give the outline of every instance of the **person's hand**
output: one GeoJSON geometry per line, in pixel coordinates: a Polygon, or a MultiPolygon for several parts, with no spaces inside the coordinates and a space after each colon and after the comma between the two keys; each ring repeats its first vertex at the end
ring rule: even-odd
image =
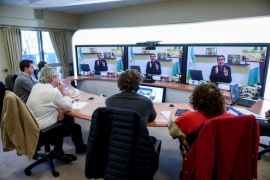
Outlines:
{"type": "Polygon", "coordinates": [[[156,62],[155,67],[157,71],[159,68],[159,66],[156,62]]]}
{"type": "Polygon", "coordinates": [[[176,110],[175,108],[171,110],[171,112],[170,116],[169,121],[173,120],[173,121],[177,118],[176,113],[177,108],[176,110]]]}
{"type": "Polygon", "coordinates": [[[149,63],[149,68],[152,68],[152,63],[149,63]]]}
{"type": "Polygon", "coordinates": [[[64,113],[63,112],[59,112],[58,115],[57,119],[58,117],[58,121],[62,121],[64,118],[64,113]]]}
{"type": "Polygon", "coordinates": [[[59,82],[57,87],[61,92],[64,91],[65,91],[65,84],[61,82],[59,82]]]}
{"type": "Polygon", "coordinates": [[[225,66],[223,73],[224,73],[224,76],[228,76],[228,71],[225,66]]]}
{"type": "Polygon", "coordinates": [[[268,111],[265,112],[265,117],[270,117],[270,115],[268,111]]]}
{"type": "Polygon", "coordinates": [[[102,66],[105,67],[105,63],[106,62],[102,61],[102,66]]]}
{"type": "Polygon", "coordinates": [[[218,66],[216,66],[215,70],[215,74],[218,74],[218,66]]]}

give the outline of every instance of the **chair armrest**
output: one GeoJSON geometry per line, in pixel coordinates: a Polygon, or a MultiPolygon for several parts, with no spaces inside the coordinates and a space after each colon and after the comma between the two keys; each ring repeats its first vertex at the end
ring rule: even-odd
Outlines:
{"type": "Polygon", "coordinates": [[[40,133],[43,135],[47,136],[47,135],[51,136],[55,134],[58,134],[60,130],[61,131],[64,127],[64,123],[63,122],[59,122],[57,123],[52,125],[44,129],[40,130],[40,133]]]}

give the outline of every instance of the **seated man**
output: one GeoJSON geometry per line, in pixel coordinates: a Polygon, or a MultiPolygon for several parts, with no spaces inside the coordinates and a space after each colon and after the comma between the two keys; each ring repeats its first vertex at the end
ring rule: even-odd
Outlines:
{"type": "Polygon", "coordinates": [[[153,53],[151,53],[150,56],[151,62],[150,60],[147,64],[146,71],[146,73],[158,75],[162,74],[161,73],[161,68],[160,61],[159,63],[156,59],[156,55],[153,53]]]}
{"type": "Polygon", "coordinates": [[[102,58],[102,54],[101,53],[97,53],[97,57],[99,58],[95,61],[95,66],[94,67],[95,71],[108,71],[108,69],[106,60],[102,58]]]}
{"type": "Polygon", "coordinates": [[[38,80],[40,76],[40,72],[43,67],[47,66],[47,62],[43,61],[41,61],[38,63],[38,67],[39,69],[37,75],[38,80]]]}
{"type": "Polygon", "coordinates": [[[106,107],[112,107],[126,109],[137,111],[144,119],[145,123],[154,121],[157,115],[157,114],[154,108],[153,102],[148,98],[136,92],[139,90],[139,84],[141,80],[141,78],[140,74],[133,70],[128,70],[124,72],[119,76],[117,84],[120,89],[121,92],[112,96],[107,98],[106,103],[106,107]]]}
{"type": "Polygon", "coordinates": [[[84,153],[86,151],[86,147],[84,143],[82,138],[81,129],[80,125],[74,123],[74,118],[69,116],[65,116],[63,112],[70,111],[72,108],[72,101],[70,97],[66,95],[65,89],[65,85],[59,80],[59,76],[55,69],[51,67],[43,67],[40,73],[40,83],[36,84],[33,88],[26,104],[32,111],[34,116],[39,124],[40,129],[43,129],[54,124],[58,121],[63,121],[65,130],[64,134],[70,134],[73,142],[76,148],[76,154],[84,153]]]}
{"type": "Polygon", "coordinates": [[[229,66],[225,65],[225,56],[221,55],[219,56],[217,56],[217,61],[218,65],[212,67],[210,77],[209,76],[210,81],[216,83],[218,82],[231,83],[232,79],[231,74],[231,68],[229,66]]]}
{"type": "Polygon", "coordinates": [[[29,60],[22,60],[20,63],[20,69],[21,71],[17,77],[14,84],[14,92],[25,104],[33,87],[37,82],[37,80],[32,77],[32,75],[34,72],[34,70],[33,61],[29,60]]]}

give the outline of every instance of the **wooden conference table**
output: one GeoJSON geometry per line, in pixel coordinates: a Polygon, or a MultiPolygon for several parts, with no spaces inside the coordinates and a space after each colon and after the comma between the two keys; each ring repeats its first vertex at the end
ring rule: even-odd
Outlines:
{"type": "MultiPolygon", "coordinates": [[[[87,103],[83,108],[79,109],[73,109],[70,111],[65,113],[68,115],[86,120],[91,120],[92,114],[96,108],[100,107],[101,106],[99,102],[99,96],[97,95],[88,93],[75,88],[71,85],[71,81],[78,80],[84,80],[87,78],[79,79],[72,77],[68,77],[66,78],[62,78],[61,81],[65,84],[67,88],[71,88],[74,89],[73,95],[71,97],[75,99],[79,99],[79,102],[87,102],[87,103]],[[90,101],[89,98],[94,98],[90,101]]],[[[188,109],[192,110],[192,108],[186,103],[154,103],[154,106],[157,112],[157,116],[155,121],[154,122],[150,122],[146,125],[148,126],[161,127],[166,127],[168,122],[166,118],[160,113],[163,111],[169,111],[171,110],[169,106],[170,104],[174,104],[174,108],[181,109],[188,109]]],[[[263,119],[265,116],[265,111],[267,111],[270,107],[270,102],[267,100],[258,100],[252,107],[248,108],[247,109],[255,113],[260,115],[263,119]]],[[[158,87],[164,85],[165,87],[175,85],[173,86],[177,86],[177,84],[167,83],[167,85],[165,81],[165,83],[158,83],[158,87]]],[[[184,87],[189,91],[195,89],[192,85],[189,89],[188,85],[184,85],[184,87]]],[[[109,82],[113,79],[108,78],[109,82]]],[[[180,88],[183,85],[179,84],[180,88]]],[[[104,78],[100,80],[107,80],[105,79],[104,78]]],[[[230,96],[226,94],[225,96],[230,96]]]]}

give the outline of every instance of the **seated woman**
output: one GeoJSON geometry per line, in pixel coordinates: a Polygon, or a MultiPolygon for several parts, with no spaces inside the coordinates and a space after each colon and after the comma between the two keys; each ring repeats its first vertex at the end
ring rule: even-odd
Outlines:
{"type": "Polygon", "coordinates": [[[170,121],[168,126],[170,134],[173,138],[179,138],[180,142],[180,148],[182,152],[182,155],[185,155],[197,137],[198,136],[201,125],[207,120],[218,116],[222,116],[229,115],[225,109],[225,102],[221,92],[219,88],[215,84],[209,83],[211,84],[202,84],[196,87],[190,97],[190,103],[189,101],[190,106],[195,110],[191,112],[186,112],[179,116],[175,116],[176,109],[171,111],[170,121]]]}

